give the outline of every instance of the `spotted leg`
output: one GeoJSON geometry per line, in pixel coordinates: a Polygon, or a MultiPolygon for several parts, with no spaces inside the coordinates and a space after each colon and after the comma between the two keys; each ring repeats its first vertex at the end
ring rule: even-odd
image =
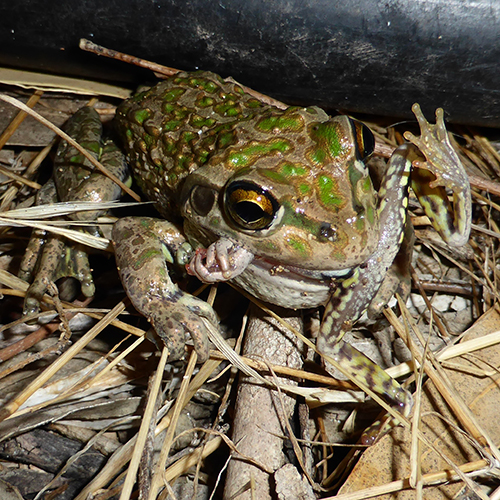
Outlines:
{"type": "MultiPolygon", "coordinates": [[[[93,297],[95,290],[90,265],[85,248],[58,235],[48,234],[44,231],[34,230],[20,268],[19,277],[32,283],[27,292],[24,307],[24,315],[38,312],[40,304],[50,282],[65,277],[74,277],[80,282],[82,293],[87,297],[93,297]]],[[[54,163],[53,177],[42,187],[37,196],[36,205],[51,204],[60,201],[81,201],[98,203],[119,199],[121,188],[95,168],[90,162],[66,141],[62,141],[59,145],[54,163]]],[[[128,168],[122,154],[110,140],[102,140],[102,125],[98,114],[93,108],[83,107],[67,123],[65,127],[66,132],[97,159],[106,166],[107,170],[124,182],[129,177],[128,168]]],[[[80,221],[94,221],[104,211],[96,210],[73,213],[68,219],[80,221]]],[[[97,236],[101,235],[97,226],[89,226],[81,231],[97,236]]]]}
{"type": "MultiPolygon", "coordinates": [[[[405,416],[411,411],[412,398],[398,383],[362,354],[342,341],[342,335],[367,307],[370,301],[376,294],[401,245],[406,218],[409,177],[412,165],[419,168],[412,176],[412,186],[433,225],[447,243],[457,246],[467,243],[471,225],[471,211],[470,188],[466,173],[450,143],[444,123],[442,109],[436,112],[437,125],[430,125],[423,116],[417,104],[413,108],[421,130],[421,137],[417,138],[410,134],[405,137],[414,144],[405,144],[397,148],[390,160],[387,172],[379,192],[378,214],[382,231],[377,249],[367,262],[356,269],[350,278],[334,283],[332,297],[326,307],[318,341],[318,349],[342,367],[353,380],[369,387],[405,416]],[[453,207],[448,202],[446,188],[453,192],[453,207]]],[[[376,438],[376,431],[381,429],[381,424],[363,437],[366,443],[376,438]]]]}
{"type": "MultiPolygon", "coordinates": [[[[411,395],[401,387],[399,383],[386,374],[382,369],[363,354],[342,340],[343,335],[359,317],[367,307],[371,299],[376,293],[395,257],[401,244],[406,218],[406,211],[408,200],[408,189],[412,155],[414,147],[405,143],[397,149],[389,162],[388,169],[379,193],[380,199],[378,210],[382,229],[378,246],[375,252],[365,264],[355,269],[351,277],[335,282],[332,296],[326,307],[317,344],[318,350],[339,365],[341,370],[353,380],[367,386],[405,416],[411,411],[412,401],[411,395]]],[[[375,437],[371,434],[364,440],[368,442],[375,437]]]]}
{"type": "Polygon", "coordinates": [[[113,229],[113,238],[118,269],[124,287],[135,308],[149,320],[157,334],[168,348],[170,360],[180,359],[184,356],[185,334],[189,333],[193,341],[200,363],[208,358],[208,333],[201,317],[205,317],[218,328],[218,321],[212,308],[205,302],[179,289],[170,278],[167,263],[173,263],[178,252],[185,256],[186,246],[185,239],[175,226],[167,221],[150,218],[138,218],[131,217],[118,220],[113,229]]]}

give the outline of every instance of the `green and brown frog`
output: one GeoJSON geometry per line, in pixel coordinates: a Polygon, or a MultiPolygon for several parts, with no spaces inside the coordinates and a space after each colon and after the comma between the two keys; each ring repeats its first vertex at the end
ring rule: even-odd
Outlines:
{"type": "MultiPolygon", "coordinates": [[[[374,152],[374,136],[364,124],[346,116],[331,117],[317,107],[280,109],[259,100],[234,81],[226,81],[209,72],[178,73],[119,105],[115,124],[136,182],[165,219],[124,217],[114,225],[113,235],[117,264],[124,287],[134,306],[147,318],[170,351],[170,359],[183,358],[186,332],[191,336],[200,360],[207,359],[209,346],[204,318],[218,326],[217,316],[207,303],[183,291],[170,279],[169,265],[179,263],[203,282],[229,281],[268,303],[295,309],[326,306],[316,347],[345,367],[355,380],[363,382],[406,415],[411,408],[411,396],[373,362],[342,340],[342,335],[368,307],[385,278],[402,243],[405,227],[412,162],[420,160],[419,176],[412,174],[414,189],[435,228],[450,245],[464,245],[469,238],[471,213],[470,189],[466,173],[449,142],[441,110],[435,126],[427,124],[418,107],[413,107],[423,135],[395,149],[377,192],[364,161],[374,152]],[[453,193],[453,205],[448,202],[447,189],[453,193]],[[182,217],[183,228],[172,222],[182,217]]],[[[81,157],[73,148],[61,143],[53,183],[43,201],[84,199],[97,201],[115,199],[121,194],[115,184],[81,163],[81,157]]],[[[79,111],[69,125],[69,133],[78,138],[83,133],[87,147],[98,157],[110,156],[115,174],[123,180],[127,172],[113,145],[100,143],[100,123],[96,111],[87,107],[79,111]]],[[[93,294],[92,276],[84,256],[69,253],[73,275],[80,279],[84,293],[93,294]]],[[[42,276],[53,278],[69,272],[58,270],[62,246],[46,251],[48,265],[41,264],[42,276]]],[[[36,309],[46,288],[38,276],[27,295],[26,313],[36,309]]],[[[20,274],[28,280],[35,268],[34,252],[28,252],[20,274]]]]}

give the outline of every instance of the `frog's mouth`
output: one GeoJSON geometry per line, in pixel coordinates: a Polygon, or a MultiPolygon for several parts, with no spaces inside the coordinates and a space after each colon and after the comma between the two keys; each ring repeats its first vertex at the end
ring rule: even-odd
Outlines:
{"type": "Polygon", "coordinates": [[[273,261],[263,257],[255,256],[251,264],[264,271],[266,271],[272,276],[280,275],[284,278],[294,280],[292,279],[308,280],[316,282],[320,282],[327,283],[337,279],[345,279],[350,277],[353,273],[355,269],[351,268],[336,270],[317,270],[302,268],[297,266],[287,265],[281,262],[273,261]]]}
{"type": "Polygon", "coordinates": [[[297,309],[311,308],[324,305],[328,302],[337,279],[345,279],[353,273],[352,269],[328,271],[313,270],[285,264],[281,262],[273,261],[263,257],[255,256],[254,258],[242,273],[234,278],[234,282],[252,295],[260,299],[286,308],[297,309]]]}

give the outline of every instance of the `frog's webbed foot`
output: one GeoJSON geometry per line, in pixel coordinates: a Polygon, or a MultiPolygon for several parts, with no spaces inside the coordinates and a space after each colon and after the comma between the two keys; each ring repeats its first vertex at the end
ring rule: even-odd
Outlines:
{"type": "Polygon", "coordinates": [[[425,162],[418,159],[412,162],[415,168],[412,173],[412,186],[421,204],[434,227],[446,242],[454,246],[461,246],[467,243],[471,227],[471,198],[469,181],[464,168],[457,154],[451,145],[444,122],[444,114],[442,108],[436,109],[436,124],[432,125],[425,119],[418,104],[414,104],[412,109],[418,121],[421,132],[420,139],[409,132],[404,133],[405,138],[416,146],[425,157],[425,162]],[[450,189],[453,194],[453,210],[450,206],[447,199],[446,189],[450,189]]]}
{"type": "Polygon", "coordinates": [[[188,273],[195,276],[202,281],[206,283],[212,283],[222,281],[227,281],[234,278],[243,272],[254,258],[254,254],[237,244],[226,238],[221,238],[205,249],[198,249],[186,268],[188,273]]]}
{"type": "MultiPolygon", "coordinates": [[[[325,358],[325,369],[330,372],[329,360],[335,362],[334,366],[356,383],[366,386],[402,415],[406,417],[410,414],[413,404],[413,399],[410,393],[403,388],[399,383],[387,374],[384,370],[362,353],[349,344],[338,338],[327,340],[322,336],[318,340],[318,350],[325,358]]],[[[376,422],[365,431],[362,437],[363,444],[371,444],[396,425],[397,421],[390,417],[376,422]]]]}
{"type": "MultiPolygon", "coordinates": [[[[41,303],[50,283],[64,277],[76,278],[80,283],[82,293],[87,297],[93,297],[95,289],[87,253],[77,244],[67,241],[64,237],[35,229],[32,234],[21,263],[18,275],[23,280],[32,282],[26,293],[23,314],[28,315],[39,311],[41,303]]],[[[51,179],[42,187],[37,198],[37,205],[53,203],[57,201],[57,196],[54,183],[51,179]]]]}
{"type": "Polygon", "coordinates": [[[183,359],[185,352],[185,334],[188,333],[192,340],[195,349],[198,355],[198,361],[203,362],[209,357],[209,346],[208,333],[205,325],[201,319],[202,316],[207,319],[218,329],[218,321],[214,311],[206,302],[180,290],[173,282],[164,281],[158,286],[162,290],[160,295],[157,290],[146,289],[135,279],[134,285],[128,288],[128,294],[136,309],[146,316],[155,332],[169,351],[169,361],[183,359]]]}
{"type": "MultiPolygon", "coordinates": [[[[76,278],[80,283],[81,291],[85,297],[92,297],[95,292],[95,288],[89,263],[87,253],[77,246],[72,246],[68,244],[63,237],[54,236],[50,235],[44,245],[39,260],[38,266],[32,283],[27,290],[22,314],[27,315],[38,312],[44,295],[48,288],[50,282],[54,282],[63,277],[69,277],[76,278]]],[[[22,279],[29,280],[32,274],[21,267],[19,275],[22,279]]],[[[31,238],[35,240],[41,237],[38,235],[31,238]]],[[[60,295],[64,299],[70,298],[60,295]]]]}
{"type": "Polygon", "coordinates": [[[174,254],[178,251],[185,252],[185,239],[176,227],[168,221],[158,219],[129,217],[121,219],[113,226],[113,238],[118,269],[125,289],[135,308],[149,320],[157,334],[169,350],[169,360],[183,359],[186,333],[191,336],[200,362],[206,360],[209,352],[208,333],[202,318],[206,318],[218,329],[218,322],[215,312],[207,303],[181,290],[171,280],[166,262],[174,263],[174,254]]]}
{"type": "MultiPolygon", "coordinates": [[[[72,277],[80,281],[82,294],[89,298],[94,295],[95,289],[87,253],[83,247],[58,235],[48,234],[43,231],[35,230],[29,243],[19,271],[19,277],[27,281],[34,280],[27,292],[24,309],[25,314],[37,312],[44,294],[48,287],[49,282],[53,282],[63,277],[72,277]]],[[[61,201],[81,201],[96,202],[113,200],[119,197],[120,189],[115,183],[94,168],[83,155],[65,141],[61,141],[55,159],[53,177],[44,185],[37,195],[36,205],[52,204],[61,201]]],[[[99,116],[95,109],[88,107],[83,107],[66,124],[65,129],[70,136],[83,146],[97,159],[106,164],[108,170],[123,181],[128,177],[128,170],[123,155],[111,141],[101,141],[102,127],[99,116]]],[[[102,211],[97,210],[73,213],[69,218],[73,220],[81,220],[90,221],[95,220],[102,211]]],[[[94,225],[81,231],[98,236],[100,231],[94,225]]]]}

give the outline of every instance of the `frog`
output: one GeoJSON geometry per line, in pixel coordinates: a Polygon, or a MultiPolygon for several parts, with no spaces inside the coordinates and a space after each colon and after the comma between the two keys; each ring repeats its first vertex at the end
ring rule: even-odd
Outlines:
{"type": "MultiPolygon", "coordinates": [[[[171,277],[170,267],[176,264],[205,283],[228,282],[265,302],[295,310],[325,307],[316,345],[318,353],[338,365],[356,382],[369,387],[403,415],[411,413],[412,395],[375,363],[342,339],[345,334],[367,309],[381,287],[402,244],[406,228],[410,184],[436,230],[449,245],[462,246],[468,241],[471,222],[470,188],[466,172],[449,141],[441,109],[436,112],[436,126],[428,123],[417,104],[413,108],[422,136],[406,135],[408,141],[395,148],[377,191],[366,163],[376,147],[374,135],[364,123],[345,115],[330,116],[319,107],[276,106],[260,98],[232,79],[223,79],[210,72],[180,72],[121,103],[116,110],[115,127],[129,165],[140,190],[154,203],[161,217],[124,217],[114,223],[112,236],[119,275],[133,306],[149,320],[154,331],[169,351],[170,360],[181,359],[185,353],[186,336],[190,335],[200,362],[210,356],[206,321],[218,329],[217,315],[206,302],[180,289],[171,277]]],[[[44,290],[39,279],[27,295],[27,307],[32,311],[44,290]]],[[[96,111],[88,107],[79,111],[73,122],[99,122],[96,111]]],[[[57,155],[67,164],[80,162],[77,153],[66,145],[57,155]]],[[[86,262],[77,276],[85,285],[85,292],[92,292],[90,272],[86,262]]],[[[31,276],[35,267],[31,255],[22,266],[24,278],[31,276]]],[[[73,187],[55,178],[56,191],[73,191],[73,187]]],[[[116,198],[116,187],[106,189],[105,199],[116,198]]],[[[127,177],[119,160],[115,171],[120,178],[127,177]]],[[[96,199],[102,196],[88,189],[85,196],[96,199]]],[[[90,144],[97,155],[104,148],[96,147],[94,138],[90,144]]],[[[96,175],[86,164],[87,176],[96,175]]]]}

